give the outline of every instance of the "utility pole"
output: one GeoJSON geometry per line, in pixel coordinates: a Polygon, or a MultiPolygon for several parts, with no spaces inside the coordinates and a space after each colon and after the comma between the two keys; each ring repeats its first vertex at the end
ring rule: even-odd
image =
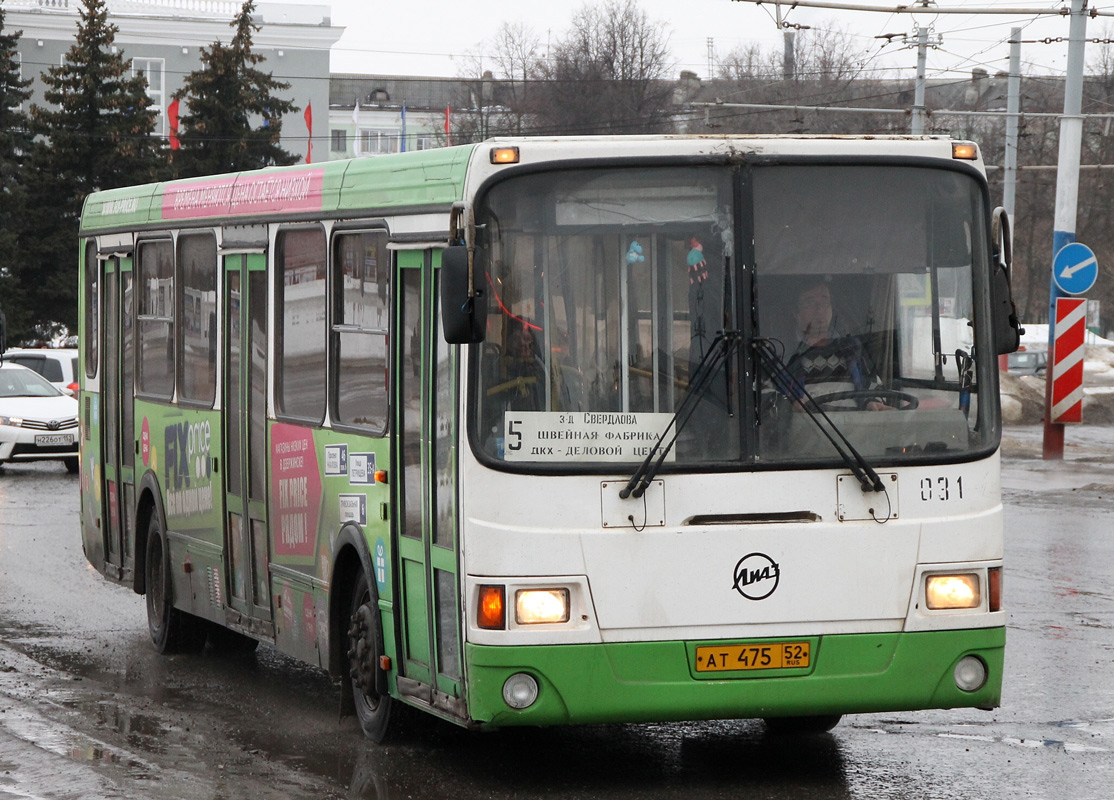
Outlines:
{"type": "MultiPolygon", "coordinates": [[[[1083,75],[1087,9],[1087,0],[1072,0],[1071,5],[1064,110],[1060,124],[1059,147],[1052,257],[1065,246],[1075,241],[1077,214],[1079,171],[1083,121],[1082,112],[1082,81],[1083,75]]],[[[1064,440],[1064,424],[1051,422],[1055,352],[1056,299],[1064,296],[1053,277],[1050,281],[1050,296],[1048,338],[1048,367],[1046,371],[1046,385],[1043,456],[1047,460],[1059,460],[1063,458],[1064,440]]]]}
{"type": "MultiPolygon", "coordinates": [[[[1011,28],[1010,45],[1009,68],[1007,83],[1007,111],[1004,162],[1003,205],[1008,217],[1011,221],[1015,219],[1015,201],[1017,177],[1020,91],[1020,70],[1021,28],[1011,28]]],[[[1008,355],[999,355],[999,369],[1008,370],[1008,355]]],[[[1013,228],[1011,224],[1010,230],[1012,238],[1013,228]]]]}
{"type": "Polygon", "coordinates": [[[795,63],[795,54],[794,50],[795,36],[793,31],[783,31],[783,80],[788,81],[794,80],[796,76],[795,63]]]}
{"type": "Polygon", "coordinates": [[[926,113],[925,100],[926,68],[926,56],[928,44],[928,29],[918,26],[916,39],[917,49],[917,65],[914,102],[912,117],[911,131],[913,135],[920,135],[924,133],[926,113]]]}
{"type": "Polygon", "coordinates": [[[1017,171],[1019,120],[1020,70],[1020,40],[1022,29],[1017,27],[1011,29],[1010,44],[1009,69],[1007,84],[1007,112],[1004,163],[1003,206],[1012,221],[1014,217],[1017,171]]]}

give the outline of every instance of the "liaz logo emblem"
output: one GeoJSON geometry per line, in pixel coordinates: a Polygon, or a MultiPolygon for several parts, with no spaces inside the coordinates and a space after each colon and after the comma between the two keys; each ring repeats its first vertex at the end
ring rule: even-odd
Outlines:
{"type": "Polygon", "coordinates": [[[740,560],[735,567],[734,574],[734,589],[744,597],[751,600],[763,600],[769,597],[778,587],[780,576],[780,570],[778,564],[765,554],[756,552],[747,555],[740,560]]]}

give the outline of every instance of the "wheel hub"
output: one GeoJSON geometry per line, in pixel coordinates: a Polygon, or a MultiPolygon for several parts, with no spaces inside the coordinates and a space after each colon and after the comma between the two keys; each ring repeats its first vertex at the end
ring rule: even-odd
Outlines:
{"type": "Polygon", "coordinates": [[[371,608],[366,604],[362,604],[352,616],[349,631],[349,643],[348,656],[350,668],[349,672],[353,685],[366,694],[373,694],[375,690],[375,650],[372,632],[373,618],[371,608]]]}

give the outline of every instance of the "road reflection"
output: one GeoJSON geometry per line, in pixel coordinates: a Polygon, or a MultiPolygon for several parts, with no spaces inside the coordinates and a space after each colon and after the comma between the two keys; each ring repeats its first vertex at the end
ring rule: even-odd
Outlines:
{"type": "Polygon", "coordinates": [[[405,798],[472,797],[509,798],[574,797],[593,798],[711,798],[744,796],[824,800],[851,797],[846,776],[843,750],[838,735],[826,734],[809,737],[768,736],[758,721],[723,722],[662,725],[622,725],[540,730],[528,729],[482,733],[433,731],[428,725],[394,745],[363,748],[354,761],[348,797],[354,800],[401,800],[405,798]]]}

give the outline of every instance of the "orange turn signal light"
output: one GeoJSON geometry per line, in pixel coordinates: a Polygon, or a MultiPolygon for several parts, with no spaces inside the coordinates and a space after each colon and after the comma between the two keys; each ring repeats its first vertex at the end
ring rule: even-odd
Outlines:
{"type": "Polygon", "coordinates": [[[374,479],[375,483],[386,484],[388,480],[388,474],[386,470],[376,470],[373,474],[374,479]]]}
{"type": "Polygon", "coordinates": [[[995,567],[988,570],[988,611],[993,612],[1001,611],[1001,568],[995,567]]]}
{"type": "Polygon", "coordinates": [[[480,629],[499,630],[506,628],[505,592],[504,585],[480,585],[479,590],[479,601],[477,613],[477,624],[480,629]]]}
{"type": "Polygon", "coordinates": [[[490,158],[492,164],[512,164],[519,163],[520,155],[519,149],[516,145],[515,147],[500,147],[491,149],[490,158]]]}
{"type": "Polygon", "coordinates": [[[974,160],[978,160],[978,149],[976,144],[969,142],[953,142],[952,149],[954,159],[974,160]]]}

